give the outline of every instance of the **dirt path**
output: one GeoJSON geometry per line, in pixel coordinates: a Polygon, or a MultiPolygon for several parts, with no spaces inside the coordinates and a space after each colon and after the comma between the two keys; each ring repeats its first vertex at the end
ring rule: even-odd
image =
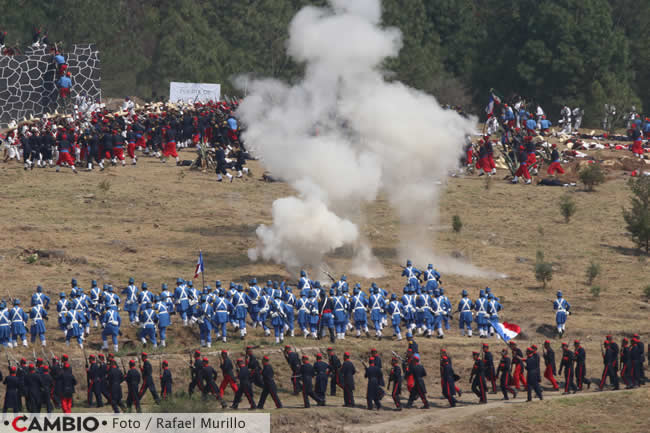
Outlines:
{"type": "MultiPolygon", "coordinates": [[[[344,431],[348,433],[390,433],[398,431],[409,431],[418,430],[424,426],[431,428],[449,424],[459,419],[470,417],[488,410],[514,405],[538,404],[539,400],[535,399],[531,404],[518,396],[526,397],[525,391],[518,394],[517,400],[504,401],[502,400],[489,402],[483,405],[467,401],[459,400],[460,405],[454,408],[444,406],[447,402],[441,399],[429,400],[437,408],[446,408],[442,410],[429,410],[397,412],[393,419],[381,422],[377,421],[371,424],[345,426],[344,431]],[[400,416],[405,412],[409,416],[400,416]]],[[[552,391],[545,393],[544,400],[551,400],[563,398],[586,397],[595,397],[604,394],[600,392],[587,392],[565,395],[555,393],[551,395],[552,391]]]]}

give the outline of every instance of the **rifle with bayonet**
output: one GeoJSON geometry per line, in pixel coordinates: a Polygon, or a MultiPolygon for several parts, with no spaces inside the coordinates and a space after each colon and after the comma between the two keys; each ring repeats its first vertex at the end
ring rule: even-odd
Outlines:
{"type": "Polygon", "coordinates": [[[330,273],[321,267],[321,271],[325,273],[332,281],[334,284],[337,281],[330,273]]]}

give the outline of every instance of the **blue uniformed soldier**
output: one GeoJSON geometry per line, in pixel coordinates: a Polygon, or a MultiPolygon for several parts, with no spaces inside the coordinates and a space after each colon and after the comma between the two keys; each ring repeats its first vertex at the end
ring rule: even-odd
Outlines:
{"type": "Polygon", "coordinates": [[[557,299],[553,302],[553,307],[556,313],[556,321],[558,333],[561,337],[565,331],[565,327],[567,316],[570,315],[570,304],[564,299],[561,291],[557,291],[557,299]]]}

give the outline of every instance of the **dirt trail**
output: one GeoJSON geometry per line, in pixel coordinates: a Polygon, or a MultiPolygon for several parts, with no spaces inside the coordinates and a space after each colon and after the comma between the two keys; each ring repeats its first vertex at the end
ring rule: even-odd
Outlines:
{"type": "MultiPolygon", "coordinates": [[[[444,408],[444,410],[422,410],[418,412],[411,410],[404,412],[396,412],[394,419],[382,422],[376,421],[370,424],[347,426],[343,429],[347,433],[392,433],[398,431],[416,431],[424,426],[431,428],[449,424],[459,419],[470,417],[488,410],[514,405],[531,404],[539,404],[539,400],[535,399],[532,403],[527,403],[525,399],[521,399],[519,396],[527,397],[523,390],[516,400],[502,401],[493,401],[483,405],[479,405],[474,401],[470,402],[459,400],[460,405],[454,408],[444,406],[448,401],[440,399],[430,400],[436,408],[444,408]],[[406,417],[401,414],[408,414],[406,417]]],[[[562,398],[593,397],[604,395],[600,392],[587,392],[565,395],[555,393],[551,395],[552,391],[544,394],[544,400],[553,400],[562,398]]],[[[629,390],[620,390],[620,392],[629,390]]]]}

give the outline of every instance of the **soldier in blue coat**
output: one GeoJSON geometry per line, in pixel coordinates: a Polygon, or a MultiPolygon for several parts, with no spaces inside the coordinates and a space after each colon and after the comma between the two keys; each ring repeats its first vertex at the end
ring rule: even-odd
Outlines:
{"type": "Polygon", "coordinates": [[[101,302],[103,295],[101,288],[98,287],[96,280],[91,280],[91,287],[89,299],[89,310],[91,314],[91,318],[94,322],[94,327],[97,328],[98,326],[98,319],[101,318],[100,309],[101,311],[101,302]]]}
{"type": "Polygon", "coordinates": [[[237,327],[240,331],[240,335],[242,340],[246,337],[246,317],[248,309],[248,305],[250,304],[250,299],[244,291],[242,286],[237,286],[236,292],[233,294],[232,303],[234,307],[234,317],[237,327]]]}
{"type": "Polygon", "coordinates": [[[151,302],[144,302],[141,306],[141,310],[139,316],[139,320],[141,324],[142,329],[140,335],[141,342],[146,346],[147,339],[150,340],[154,348],[157,348],[156,331],[156,324],[158,320],[157,314],[151,307],[151,302]]]}
{"type": "Polygon", "coordinates": [[[188,325],[188,312],[190,309],[190,303],[188,289],[184,282],[181,278],[177,278],[177,286],[174,292],[174,296],[176,308],[175,307],[176,311],[179,315],[183,321],[183,325],[186,326],[188,325]]]}
{"type": "Polygon", "coordinates": [[[38,285],[36,289],[36,293],[33,294],[31,300],[31,306],[42,305],[45,310],[49,309],[50,297],[43,292],[42,286],[38,285]]]}
{"type": "Polygon", "coordinates": [[[165,347],[166,345],[166,330],[170,323],[170,314],[168,308],[168,304],[162,301],[159,296],[154,296],[154,301],[155,303],[153,308],[158,318],[157,326],[159,334],[160,346],[165,347]]]}
{"type": "Polygon", "coordinates": [[[565,333],[565,325],[567,317],[570,313],[570,304],[564,299],[561,291],[557,291],[557,298],[553,304],[553,308],[556,313],[556,323],[558,332],[561,337],[565,333]]]}
{"type": "Polygon", "coordinates": [[[214,313],[213,307],[207,300],[207,295],[202,294],[200,300],[201,302],[194,311],[192,320],[198,322],[200,335],[200,343],[201,347],[211,347],[212,339],[212,320],[214,313]]]}
{"type": "Polygon", "coordinates": [[[269,312],[271,307],[272,301],[272,297],[273,289],[270,280],[263,289],[259,302],[260,310],[258,316],[258,320],[262,327],[266,336],[270,336],[270,329],[267,325],[266,321],[269,316],[269,312]]]}
{"type": "Polygon", "coordinates": [[[296,302],[295,307],[297,311],[297,322],[305,339],[308,337],[310,332],[309,327],[309,319],[311,307],[310,306],[310,302],[306,294],[301,294],[301,296],[296,302]]]}
{"type": "Polygon", "coordinates": [[[65,314],[68,310],[70,305],[66,297],[65,291],[59,293],[60,298],[57,304],[58,321],[59,325],[59,329],[65,331],[65,327],[62,319],[65,314]]]}
{"type": "Polygon", "coordinates": [[[67,346],[69,346],[71,339],[76,338],[79,347],[83,349],[83,329],[82,324],[83,320],[81,310],[68,310],[63,318],[66,329],[65,340],[67,346]]]}
{"type": "MultiPolygon", "coordinates": [[[[497,298],[491,293],[488,296],[488,301],[487,312],[489,316],[490,323],[494,320],[498,320],[498,314],[502,307],[497,298]]],[[[494,328],[490,325],[489,330],[490,332],[490,336],[494,335],[494,328]]]]}
{"type": "Polygon", "coordinates": [[[336,289],[336,295],[332,298],[333,302],[334,312],[334,321],[336,333],[336,337],[339,339],[345,339],[345,335],[347,324],[348,317],[347,316],[347,311],[349,308],[349,304],[346,298],[342,294],[341,289],[336,289]]]}
{"type": "Polygon", "coordinates": [[[439,290],[443,303],[445,312],[442,317],[443,325],[445,330],[450,330],[449,320],[451,316],[453,308],[449,299],[444,292],[444,288],[440,287],[439,290]]]}
{"type": "Polygon", "coordinates": [[[437,331],[438,335],[437,337],[441,339],[444,338],[443,323],[442,319],[446,312],[446,305],[443,299],[440,294],[439,289],[433,290],[433,295],[431,298],[431,309],[433,316],[433,327],[434,331],[437,331]]]}
{"type": "Polygon", "coordinates": [[[292,292],[292,287],[287,286],[283,295],[283,300],[285,304],[288,308],[286,310],[287,316],[285,320],[286,323],[285,328],[285,332],[289,332],[291,337],[294,337],[295,330],[294,329],[295,318],[294,313],[295,312],[296,300],[295,296],[292,292]]]}
{"type": "Polygon", "coordinates": [[[110,284],[104,285],[104,300],[105,310],[114,307],[116,308],[120,305],[121,301],[118,295],[114,293],[113,288],[110,284]]]}
{"type": "MultiPolygon", "coordinates": [[[[396,294],[392,293],[391,296],[390,301],[386,307],[386,313],[390,316],[391,320],[391,325],[393,328],[394,334],[397,338],[397,340],[401,340],[402,338],[400,326],[402,320],[404,307],[397,299],[396,294]]],[[[381,339],[381,333],[379,337],[381,339]]]]}
{"type": "Polygon", "coordinates": [[[261,298],[262,290],[257,284],[256,278],[254,278],[249,281],[249,285],[248,296],[250,298],[249,309],[249,313],[254,328],[261,324],[258,317],[259,312],[261,308],[260,302],[261,298]]]}
{"type": "Polygon", "coordinates": [[[227,342],[227,326],[229,315],[234,308],[232,304],[225,296],[225,290],[220,289],[214,302],[213,307],[214,314],[213,319],[217,331],[217,335],[220,336],[223,342],[227,342]]]}
{"type": "Polygon", "coordinates": [[[316,296],[316,290],[310,290],[308,299],[310,312],[309,317],[309,327],[312,338],[318,338],[318,327],[320,319],[320,312],[318,303],[318,299],[316,296]]]}
{"type": "Polygon", "coordinates": [[[271,325],[273,326],[276,344],[280,344],[284,339],[284,331],[286,322],[287,314],[289,307],[282,301],[280,293],[276,293],[274,298],[271,302],[270,307],[271,325]]]}
{"type": "Polygon", "coordinates": [[[413,286],[410,284],[404,287],[404,294],[401,299],[403,307],[403,319],[405,322],[408,331],[412,331],[415,327],[415,300],[413,286]]]}
{"type": "Polygon", "coordinates": [[[368,301],[361,293],[359,289],[355,287],[353,290],[353,296],[350,302],[350,308],[357,338],[360,337],[362,329],[368,336],[369,334],[367,319],[368,301]]]}
{"type": "Polygon", "coordinates": [[[26,337],[26,326],[28,318],[26,314],[20,306],[20,300],[16,298],[13,302],[14,307],[9,311],[9,318],[11,321],[11,338],[13,347],[17,347],[17,342],[20,338],[22,341],[23,346],[27,347],[28,345],[26,337]]]}
{"type": "Polygon", "coordinates": [[[108,336],[111,336],[114,349],[116,353],[118,350],[118,336],[120,332],[121,320],[117,310],[117,306],[112,306],[105,312],[101,320],[102,326],[104,328],[102,332],[103,349],[108,350],[108,345],[107,340],[108,336]]]}
{"type": "Polygon", "coordinates": [[[138,317],[137,313],[139,301],[139,291],[138,287],[134,283],[134,278],[129,278],[129,285],[120,292],[125,295],[124,309],[129,315],[129,320],[132,324],[138,322],[138,317]]]}
{"type": "Polygon", "coordinates": [[[480,290],[479,298],[475,302],[474,308],[477,313],[476,317],[476,321],[479,332],[480,338],[487,338],[488,336],[489,323],[487,310],[488,306],[488,300],[485,294],[484,290],[480,290]]]}
{"type": "Polygon", "coordinates": [[[304,293],[307,297],[311,291],[312,287],[311,283],[312,283],[307,276],[306,272],[302,269],[300,273],[300,278],[298,284],[298,288],[302,297],[304,293]]]}
{"type": "Polygon", "coordinates": [[[401,276],[405,276],[407,279],[407,285],[411,285],[415,287],[419,288],[419,278],[422,272],[413,266],[411,260],[407,260],[406,267],[404,267],[401,276]]]}
{"type": "Polygon", "coordinates": [[[45,335],[46,331],[44,320],[47,320],[47,310],[45,309],[43,304],[35,304],[30,311],[31,326],[30,331],[32,344],[34,344],[37,336],[44,348],[46,345],[46,339],[45,335]]]}
{"type": "Polygon", "coordinates": [[[0,343],[5,347],[12,347],[11,336],[11,321],[9,317],[9,312],[6,305],[6,301],[0,301],[0,343]]]}
{"type": "Polygon", "coordinates": [[[371,287],[371,293],[369,298],[368,305],[370,309],[370,320],[372,321],[373,327],[375,331],[375,336],[379,339],[382,335],[382,324],[384,317],[385,313],[386,303],[384,296],[381,295],[376,287],[371,287]]]}
{"type": "MultiPolygon", "coordinates": [[[[175,314],[173,294],[168,290],[168,285],[164,282],[161,287],[160,301],[166,305],[168,313],[170,314],[175,314]]],[[[170,319],[170,325],[171,323],[171,317],[170,319]]]]}

